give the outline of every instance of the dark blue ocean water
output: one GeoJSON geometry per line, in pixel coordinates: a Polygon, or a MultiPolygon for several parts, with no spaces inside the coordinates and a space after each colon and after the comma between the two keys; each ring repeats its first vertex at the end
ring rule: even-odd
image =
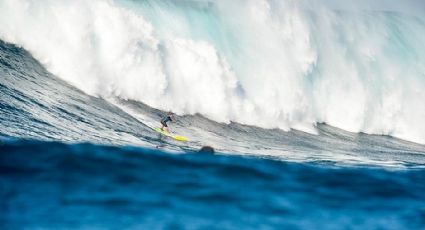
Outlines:
{"type": "Polygon", "coordinates": [[[178,142],[161,136],[152,130],[164,113],[137,102],[89,96],[51,74],[25,50],[0,41],[0,229],[321,229],[425,229],[425,146],[391,137],[351,133],[322,124],[317,125],[318,135],[294,131],[267,130],[234,123],[220,124],[199,116],[178,116],[173,130],[189,137],[190,142],[178,142]],[[204,145],[213,146],[218,154],[201,154],[196,151],[204,145]]]}
{"type": "Polygon", "coordinates": [[[425,170],[398,170],[392,171],[380,168],[334,167],[292,163],[248,157],[204,154],[200,153],[174,154],[144,148],[103,146],[88,144],[65,144],[57,142],[19,141],[4,142],[0,147],[0,207],[2,211],[0,222],[2,229],[64,229],[203,229],[420,229],[425,226],[425,170]]]}

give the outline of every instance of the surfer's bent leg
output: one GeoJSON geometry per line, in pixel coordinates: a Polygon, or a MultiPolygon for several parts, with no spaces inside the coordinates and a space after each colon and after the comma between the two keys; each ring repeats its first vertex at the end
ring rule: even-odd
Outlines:
{"type": "Polygon", "coordinates": [[[168,125],[167,126],[166,122],[161,121],[162,126],[161,129],[163,131],[169,132],[168,125]]]}

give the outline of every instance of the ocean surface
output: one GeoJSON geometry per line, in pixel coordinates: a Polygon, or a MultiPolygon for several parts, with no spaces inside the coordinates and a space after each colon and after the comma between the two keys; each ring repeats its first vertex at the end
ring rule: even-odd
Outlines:
{"type": "Polygon", "coordinates": [[[352,10],[336,9],[319,1],[141,1],[103,1],[97,0],[59,1],[2,0],[0,4],[0,229],[405,229],[425,229],[425,21],[418,8],[410,15],[408,2],[400,12],[360,9],[352,10]],[[182,142],[163,136],[152,129],[160,125],[159,120],[170,110],[176,113],[176,122],[169,124],[172,131],[190,140],[182,142]],[[204,146],[212,146],[216,153],[198,152],[204,146]]]}
{"type": "Polygon", "coordinates": [[[2,143],[0,163],[1,211],[0,223],[3,229],[319,229],[422,229],[425,224],[425,183],[425,171],[420,169],[398,170],[358,167],[338,167],[322,164],[292,163],[255,157],[204,154],[198,153],[173,154],[139,147],[123,147],[86,144],[67,144],[56,142],[22,141],[2,143]]]}

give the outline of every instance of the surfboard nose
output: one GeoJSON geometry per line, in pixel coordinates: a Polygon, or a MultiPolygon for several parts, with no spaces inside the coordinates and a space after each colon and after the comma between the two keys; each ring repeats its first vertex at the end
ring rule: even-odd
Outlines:
{"type": "Polygon", "coordinates": [[[176,138],[174,139],[181,141],[188,141],[188,138],[181,136],[177,135],[173,137],[176,138]]]}

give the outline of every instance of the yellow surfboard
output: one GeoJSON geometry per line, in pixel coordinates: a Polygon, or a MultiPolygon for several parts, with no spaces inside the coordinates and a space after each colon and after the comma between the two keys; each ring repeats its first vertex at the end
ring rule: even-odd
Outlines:
{"type": "Polygon", "coordinates": [[[154,130],[164,135],[172,138],[179,141],[188,141],[188,138],[187,138],[183,136],[178,135],[174,135],[165,131],[164,131],[159,128],[155,128],[154,130]]]}

